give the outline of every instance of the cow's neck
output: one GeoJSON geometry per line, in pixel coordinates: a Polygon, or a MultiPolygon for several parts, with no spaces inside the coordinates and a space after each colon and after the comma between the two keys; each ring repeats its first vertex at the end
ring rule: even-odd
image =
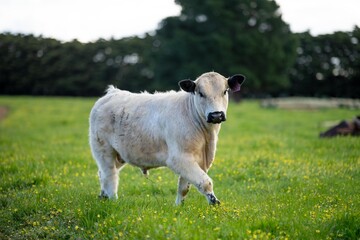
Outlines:
{"type": "Polygon", "coordinates": [[[187,100],[186,98],[187,104],[187,109],[186,111],[191,113],[191,120],[194,121],[194,125],[197,129],[197,130],[202,132],[203,134],[210,135],[217,135],[220,129],[220,124],[216,124],[208,123],[205,118],[203,118],[197,109],[194,102],[194,98],[191,94],[187,94],[187,100]]]}
{"type": "Polygon", "coordinates": [[[201,135],[205,136],[204,137],[205,143],[204,141],[203,156],[204,161],[203,164],[202,169],[207,172],[211,165],[215,157],[216,147],[218,138],[218,134],[220,130],[221,124],[212,124],[207,122],[200,114],[195,106],[193,96],[189,95],[188,96],[188,111],[192,112],[194,124],[196,131],[199,131],[201,135]]]}
{"type": "Polygon", "coordinates": [[[206,173],[211,166],[211,165],[215,157],[217,141],[218,139],[218,134],[217,136],[218,131],[213,131],[211,135],[210,133],[210,137],[205,140],[205,144],[203,156],[204,161],[204,165],[203,169],[204,169],[206,173]]]}

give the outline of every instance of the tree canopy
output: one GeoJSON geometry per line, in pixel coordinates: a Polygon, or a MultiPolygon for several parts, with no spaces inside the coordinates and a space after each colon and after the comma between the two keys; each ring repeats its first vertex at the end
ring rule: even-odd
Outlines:
{"type": "Polygon", "coordinates": [[[242,73],[252,80],[247,82],[247,86],[253,93],[274,92],[279,88],[289,86],[288,73],[295,59],[295,50],[297,46],[296,38],[291,33],[289,27],[281,18],[278,5],[273,1],[231,0],[227,1],[215,0],[176,0],[182,7],[181,15],[176,17],[170,17],[163,20],[160,27],[156,33],[155,38],[159,44],[155,57],[156,61],[155,70],[155,75],[159,80],[164,82],[197,76],[206,71],[215,70],[227,76],[237,73],[242,73]]]}
{"type": "Polygon", "coordinates": [[[150,65],[145,59],[152,44],[151,37],[148,35],[144,38],[135,37],[118,40],[98,40],[97,42],[84,44],[77,41],[62,43],[56,40],[28,35],[22,35],[0,34],[0,67],[0,93],[7,94],[59,95],[91,96],[102,94],[107,84],[114,84],[125,89],[133,90],[146,89],[153,76],[150,65]]]}
{"type": "Polygon", "coordinates": [[[340,32],[314,37],[307,33],[296,34],[301,43],[297,50],[297,59],[290,73],[291,85],[290,94],[298,95],[315,96],[348,97],[355,98],[360,96],[360,29],[356,26],[353,32],[340,32]]]}
{"type": "Polygon", "coordinates": [[[288,24],[283,21],[278,5],[272,0],[175,0],[183,8],[180,15],[163,19],[158,28],[153,34],[147,34],[142,37],[129,37],[121,39],[100,40],[86,44],[76,41],[64,42],[39,36],[4,33],[0,34],[0,94],[55,95],[93,96],[102,94],[107,85],[112,84],[131,91],[148,91],[178,89],[177,82],[183,79],[193,79],[204,72],[215,71],[227,76],[239,73],[244,74],[248,79],[242,91],[242,96],[267,96],[292,95],[315,96],[359,97],[360,60],[360,29],[356,26],[352,32],[339,32],[315,37],[306,32],[297,34],[291,33],[288,24]]]}

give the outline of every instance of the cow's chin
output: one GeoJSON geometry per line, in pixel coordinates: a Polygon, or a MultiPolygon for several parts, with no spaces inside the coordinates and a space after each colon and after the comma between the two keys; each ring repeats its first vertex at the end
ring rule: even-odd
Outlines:
{"type": "Polygon", "coordinates": [[[224,121],[207,121],[208,123],[215,124],[220,124],[224,121]]]}
{"type": "Polygon", "coordinates": [[[209,120],[208,118],[207,123],[214,124],[220,124],[225,121],[227,120],[225,119],[215,119],[209,120]]]}

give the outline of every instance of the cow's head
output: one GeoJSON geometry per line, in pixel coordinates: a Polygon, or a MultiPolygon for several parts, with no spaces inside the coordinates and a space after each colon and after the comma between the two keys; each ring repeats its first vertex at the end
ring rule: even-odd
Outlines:
{"type": "Polygon", "coordinates": [[[218,124],[226,120],[226,114],[228,103],[228,91],[236,92],[239,91],[241,86],[245,79],[244,75],[235,75],[231,77],[226,78],[219,74],[214,72],[205,73],[198,78],[198,79],[194,81],[190,80],[183,80],[179,82],[180,88],[185,91],[193,94],[194,102],[195,107],[200,116],[204,119],[209,123],[218,124]]]}

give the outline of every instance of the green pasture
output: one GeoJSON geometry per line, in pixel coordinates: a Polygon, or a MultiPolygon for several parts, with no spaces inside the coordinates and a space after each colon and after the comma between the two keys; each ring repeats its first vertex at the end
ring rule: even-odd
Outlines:
{"type": "Polygon", "coordinates": [[[263,109],[257,101],[245,101],[240,104],[229,104],[228,119],[222,126],[215,161],[209,173],[214,182],[216,195],[223,203],[219,206],[209,206],[204,198],[193,186],[183,206],[175,206],[177,176],[167,168],[152,170],[147,180],[137,168],[126,166],[120,175],[119,199],[115,201],[98,200],[99,187],[96,164],[91,156],[88,144],[88,116],[95,99],[85,98],[58,98],[4,97],[0,98],[0,106],[5,106],[8,111],[0,123],[0,239],[220,239],[360,239],[360,138],[346,137],[323,139],[318,138],[319,132],[324,130],[324,123],[353,118],[360,110],[339,109],[297,110],[263,109]]]}

